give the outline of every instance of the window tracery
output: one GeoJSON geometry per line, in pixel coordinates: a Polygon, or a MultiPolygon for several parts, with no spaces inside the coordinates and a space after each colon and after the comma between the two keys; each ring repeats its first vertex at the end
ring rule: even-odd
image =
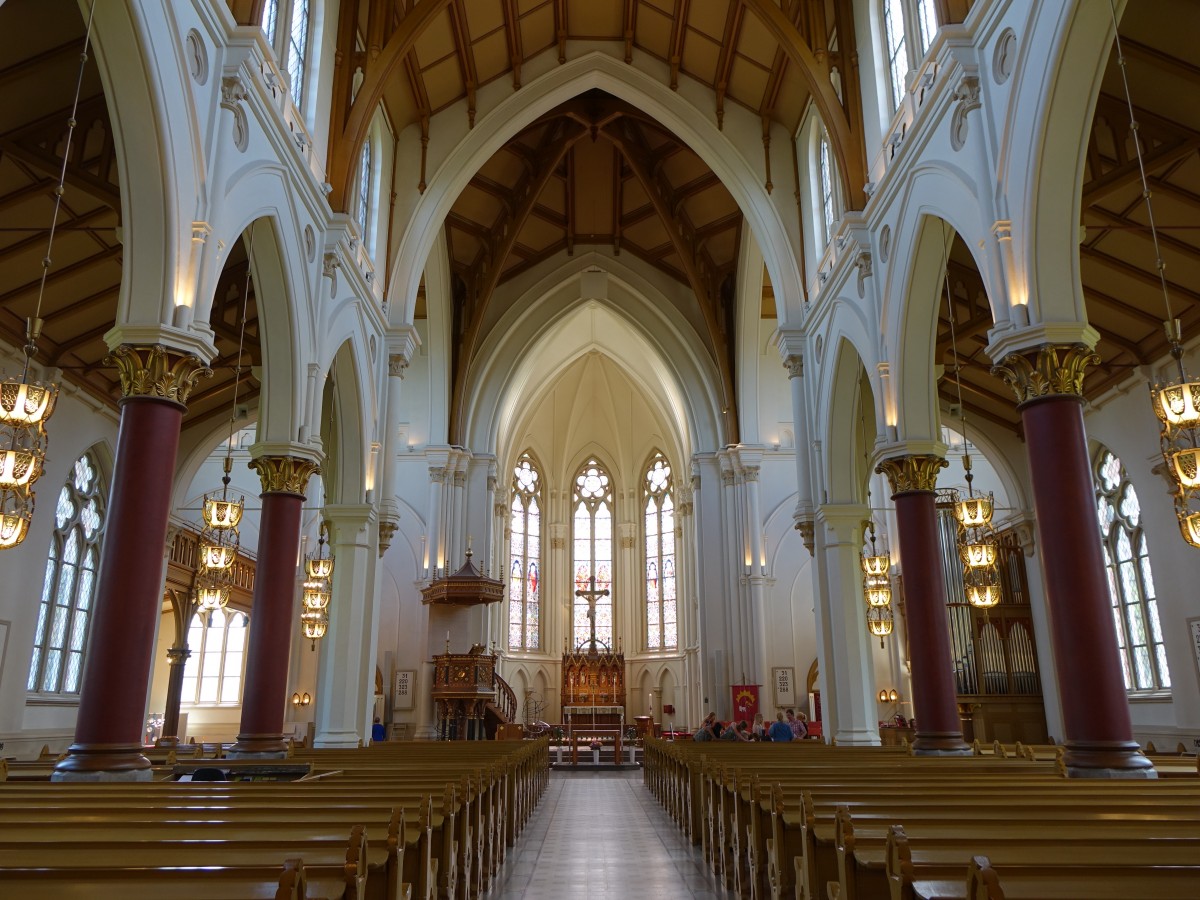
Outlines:
{"type": "Polygon", "coordinates": [[[671,466],[661,453],[656,453],[647,469],[644,482],[644,490],[647,647],[652,650],[674,650],[678,647],[676,573],[675,510],[672,494],[671,466]]]}
{"type": "Polygon", "coordinates": [[[513,470],[512,495],[510,507],[509,622],[509,650],[536,650],[540,648],[541,527],[541,480],[537,466],[529,454],[524,453],[513,470]]]}
{"type": "Polygon", "coordinates": [[[76,461],[57,499],[55,511],[55,530],[50,543],[27,686],[29,692],[77,695],[79,691],[104,529],[104,491],[98,467],[90,452],[85,452],[76,461]]]}
{"type": "Polygon", "coordinates": [[[1126,687],[1130,691],[1149,691],[1170,688],[1171,684],[1146,536],[1141,525],[1141,510],[1137,494],[1120,459],[1107,449],[1101,449],[1096,461],[1094,475],[1097,499],[1097,511],[1110,596],[1126,687]]]}
{"type": "MultiPolygon", "coordinates": [[[[610,590],[609,595],[597,598],[595,608],[597,640],[611,647],[613,636],[613,609],[611,592],[613,577],[613,497],[610,477],[600,462],[591,457],[582,467],[574,480],[572,501],[573,509],[573,591],[591,590],[591,578],[595,579],[595,590],[610,590]]],[[[590,639],[589,605],[586,598],[575,596],[573,601],[572,632],[575,647],[590,639]]]]}

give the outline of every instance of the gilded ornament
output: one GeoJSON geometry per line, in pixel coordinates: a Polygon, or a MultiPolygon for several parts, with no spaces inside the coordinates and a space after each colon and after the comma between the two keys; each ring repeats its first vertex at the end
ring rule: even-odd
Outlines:
{"type": "Polygon", "coordinates": [[[260,456],[249,461],[248,466],[257,471],[260,477],[264,493],[284,493],[304,497],[308,480],[312,475],[320,473],[320,466],[312,460],[289,456],[260,456]]]}
{"type": "Polygon", "coordinates": [[[917,491],[932,492],[936,490],[937,472],[949,464],[944,458],[930,454],[920,454],[896,457],[882,461],[875,469],[877,474],[884,474],[889,480],[893,495],[917,491]]]}
{"type": "Polygon", "coordinates": [[[212,370],[194,356],[177,352],[162,345],[144,346],[122,345],[111,351],[105,362],[117,367],[121,383],[123,400],[133,397],[149,397],[162,399],[185,406],[190,392],[199,378],[212,376],[212,370]]]}
{"type": "Polygon", "coordinates": [[[1018,406],[1036,399],[1055,395],[1082,397],[1085,368],[1100,362],[1100,356],[1084,344],[1057,345],[1044,343],[1033,351],[1008,354],[1001,363],[992,368],[992,374],[1001,378],[1015,392],[1018,406]]]}
{"type": "Polygon", "coordinates": [[[810,519],[796,521],[794,528],[800,532],[802,542],[808,552],[812,555],[814,548],[814,522],[810,519]]]}

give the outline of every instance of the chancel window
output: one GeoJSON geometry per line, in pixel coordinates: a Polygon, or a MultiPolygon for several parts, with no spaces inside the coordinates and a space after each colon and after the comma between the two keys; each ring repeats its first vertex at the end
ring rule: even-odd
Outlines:
{"type": "Polygon", "coordinates": [[[540,475],[532,458],[527,453],[522,455],[513,471],[512,496],[510,507],[509,624],[509,649],[514,650],[537,650],[540,646],[540,598],[541,576],[540,544],[541,532],[541,496],[540,475]]]}
{"type": "MultiPolygon", "coordinates": [[[[601,463],[593,458],[584,465],[574,480],[572,497],[573,511],[573,591],[610,591],[606,596],[598,596],[595,601],[595,627],[597,641],[611,648],[613,635],[613,610],[611,593],[613,573],[613,498],[611,480],[601,463]]],[[[575,648],[590,640],[591,628],[588,597],[573,596],[572,630],[575,648]]]]}
{"type": "Polygon", "coordinates": [[[30,692],[61,694],[78,694],[96,584],[104,521],[104,494],[97,465],[89,452],[76,460],[66,484],[59,493],[55,509],[55,530],[51,540],[39,610],[27,687],[30,692]]]}
{"type": "Polygon", "coordinates": [[[656,453],[649,466],[644,483],[646,602],[647,628],[647,648],[653,650],[672,650],[678,647],[677,622],[675,515],[670,464],[661,453],[656,453]]]}
{"type": "Polygon", "coordinates": [[[190,655],[185,665],[181,696],[184,704],[236,704],[240,702],[248,623],[248,618],[244,613],[230,608],[192,615],[187,638],[190,655]]]}
{"type": "Polygon", "coordinates": [[[1137,494],[1119,458],[1106,449],[1101,449],[1097,457],[1094,474],[1097,497],[1097,510],[1110,595],[1126,686],[1129,691],[1149,691],[1170,688],[1171,683],[1146,539],[1140,520],[1141,512],[1137,494]]]}

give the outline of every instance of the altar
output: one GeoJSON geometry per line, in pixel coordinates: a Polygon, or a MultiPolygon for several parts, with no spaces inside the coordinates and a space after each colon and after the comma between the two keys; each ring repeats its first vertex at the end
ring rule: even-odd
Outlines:
{"type": "Polygon", "coordinates": [[[624,706],[602,705],[568,705],[563,707],[564,723],[576,727],[588,727],[592,725],[603,725],[624,726],[624,706]]]}

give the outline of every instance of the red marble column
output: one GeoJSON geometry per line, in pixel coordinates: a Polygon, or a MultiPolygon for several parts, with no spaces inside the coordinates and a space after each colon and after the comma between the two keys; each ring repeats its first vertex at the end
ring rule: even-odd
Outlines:
{"type": "Polygon", "coordinates": [[[121,347],[111,354],[120,374],[124,393],[91,628],[82,679],[80,704],[73,744],[55,770],[52,780],[149,780],[151,767],[141,750],[156,627],[162,611],[163,558],[181,422],[188,393],[197,376],[211,373],[194,357],[174,353],[162,347],[121,347]]]}
{"type": "Polygon", "coordinates": [[[936,472],[947,465],[945,459],[930,455],[911,455],[884,460],[876,471],[886,474],[892,487],[896,509],[901,567],[903,571],[907,629],[911,660],[911,674],[916,731],[913,748],[916,755],[964,755],[972,752],[963,740],[957,705],[952,656],[946,613],[946,601],[935,509],[936,472]]]}
{"type": "Polygon", "coordinates": [[[1065,734],[1064,766],[1072,777],[1156,777],[1155,771],[1134,740],[1101,544],[1081,396],[1084,367],[1099,359],[1087,347],[1046,345],[1026,354],[1012,354],[994,370],[1016,390],[1024,428],[1034,499],[1039,547],[1065,734]]]}
{"type": "Polygon", "coordinates": [[[259,471],[263,487],[254,597],[250,618],[246,669],[239,735],[229,754],[235,757],[280,757],[286,754],[287,745],[282,732],[288,694],[287,683],[289,660],[293,631],[298,625],[293,615],[302,506],[308,477],[318,469],[315,463],[301,458],[264,456],[252,460],[251,465],[259,471]]]}

